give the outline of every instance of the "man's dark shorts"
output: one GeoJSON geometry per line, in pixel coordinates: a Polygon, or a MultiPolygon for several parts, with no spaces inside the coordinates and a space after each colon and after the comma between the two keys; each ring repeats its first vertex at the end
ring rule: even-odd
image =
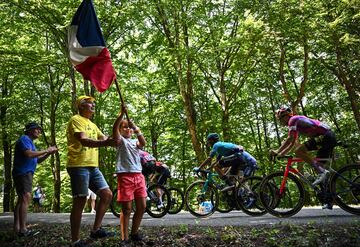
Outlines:
{"type": "Polygon", "coordinates": [[[18,175],[14,177],[13,177],[15,189],[18,196],[24,195],[26,193],[30,193],[32,192],[33,174],[30,172],[27,173],[23,175],[18,175]]]}
{"type": "Polygon", "coordinates": [[[330,158],[332,155],[333,150],[336,145],[337,141],[336,138],[335,133],[329,130],[329,131],[325,133],[326,134],[314,138],[310,138],[309,140],[304,143],[304,144],[308,151],[318,150],[317,155],[316,157],[321,158],[330,158]]]}

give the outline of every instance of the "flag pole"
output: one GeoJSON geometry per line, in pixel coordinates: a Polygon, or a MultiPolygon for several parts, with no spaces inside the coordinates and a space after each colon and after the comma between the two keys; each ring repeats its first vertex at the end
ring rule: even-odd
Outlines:
{"type": "MultiPolygon", "coordinates": [[[[115,82],[116,88],[120,98],[120,102],[123,106],[125,103],[122,96],[119,84],[118,83],[117,79],[116,77],[115,82]]],[[[125,114],[128,121],[129,119],[128,114],[126,110],[125,114]]]]}

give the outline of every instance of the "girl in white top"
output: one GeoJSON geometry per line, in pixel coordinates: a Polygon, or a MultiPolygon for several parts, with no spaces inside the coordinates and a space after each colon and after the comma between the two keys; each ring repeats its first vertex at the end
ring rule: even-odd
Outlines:
{"type": "Polygon", "coordinates": [[[139,149],[145,146],[146,142],[143,135],[140,130],[132,121],[124,120],[123,117],[127,110],[123,104],[120,116],[116,120],[113,126],[113,138],[116,143],[117,152],[116,159],[116,170],[118,181],[118,196],[117,201],[122,204],[122,210],[120,215],[121,241],[129,241],[129,236],[132,241],[138,241],[142,240],[138,232],[139,227],[146,207],[146,190],[145,179],[141,172],[142,170],[139,153],[139,149]],[[136,210],[133,216],[131,232],[130,237],[128,230],[129,222],[132,209],[132,201],[135,200],[136,210]],[[134,132],[136,136],[136,139],[130,139],[134,132]]]}

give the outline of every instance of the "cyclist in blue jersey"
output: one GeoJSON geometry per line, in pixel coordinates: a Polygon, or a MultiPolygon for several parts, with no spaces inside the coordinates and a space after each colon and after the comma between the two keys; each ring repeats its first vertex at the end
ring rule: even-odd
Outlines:
{"type": "Polygon", "coordinates": [[[219,164],[215,168],[221,179],[223,179],[229,186],[223,189],[223,191],[229,190],[234,186],[234,182],[228,177],[224,175],[223,168],[230,167],[230,175],[238,175],[239,171],[242,170],[245,178],[252,174],[254,170],[258,169],[257,163],[255,158],[243,149],[243,147],[232,143],[219,141],[219,135],[216,133],[212,133],[207,136],[207,144],[211,146],[212,148],[208,158],[197,168],[194,168],[194,171],[198,171],[203,167],[210,164],[213,158],[216,156],[216,159],[219,160],[219,164]]]}

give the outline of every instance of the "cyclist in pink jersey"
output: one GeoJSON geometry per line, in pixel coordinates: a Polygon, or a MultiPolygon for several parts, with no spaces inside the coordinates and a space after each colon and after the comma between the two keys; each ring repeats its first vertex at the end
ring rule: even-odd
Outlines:
{"type": "Polygon", "coordinates": [[[316,185],[325,182],[330,172],[324,168],[322,162],[315,161],[308,151],[317,150],[317,158],[323,159],[331,157],[333,150],[337,143],[335,135],[327,125],[317,120],[311,119],[305,116],[295,115],[292,112],[290,108],[286,108],[282,107],[277,111],[276,116],[280,123],[285,126],[288,126],[289,130],[287,138],[277,150],[270,150],[270,156],[282,156],[289,152],[294,147],[295,147],[294,151],[297,156],[313,166],[319,175],[312,185],[316,185]],[[298,138],[300,134],[310,138],[303,144],[298,143],[298,138]]]}

